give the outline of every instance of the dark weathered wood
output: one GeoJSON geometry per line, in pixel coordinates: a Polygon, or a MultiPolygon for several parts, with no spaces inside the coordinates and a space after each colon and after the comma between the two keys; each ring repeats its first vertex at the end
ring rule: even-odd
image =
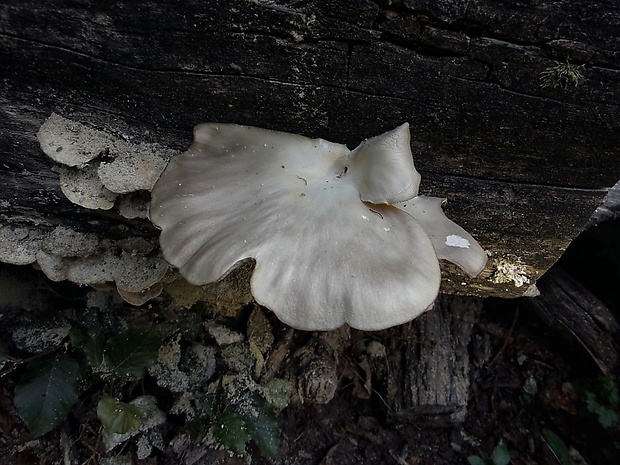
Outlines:
{"type": "Polygon", "coordinates": [[[444,426],[450,423],[464,421],[467,410],[469,387],[469,358],[467,349],[471,337],[473,325],[482,307],[482,299],[441,295],[434,308],[411,323],[393,330],[388,348],[390,354],[387,370],[387,392],[386,399],[389,406],[388,420],[395,422],[409,422],[439,426],[444,426]]]}
{"type": "Polygon", "coordinates": [[[580,345],[587,351],[603,373],[611,373],[618,367],[620,360],[620,348],[617,341],[620,330],[620,325],[610,310],[594,295],[559,266],[553,266],[537,284],[542,295],[526,300],[544,322],[554,329],[572,344],[580,345]]]}
{"type": "Polygon", "coordinates": [[[609,189],[607,194],[592,216],[590,221],[587,227],[595,226],[604,221],[618,219],[620,212],[620,181],[613,186],[613,187],[609,189]]]}
{"type": "MultiPolygon", "coordinates": [[[[0,13],[0,227],[21,228],[18,237],[43,239],[58,224],[98,235],[98,239],[155,238],[159,232],[145,219],[126,220],[114,209],[106,212],[87,210],[70,203],[62,194],[53,164],[41,151],[35,134],[52,111],[131,142],[156,142],[181,152],[190,144],[192,126],[207,121],[233,122],[298,133],[356,146],[362,139],[410,122],[415,165],[422,174],[421,193],[448,198],[446,214],[473,234],[490,254],[488,269],[473,281],[448,266],[444,267],[443,291],[490,296],[519,296],[537,291],[533,285],[581,230],[609,188],[620,179],[620,133],[617,128],[620,100],[619,5],[614,1],[552,0],[509,2],[497,0],[355,0],[188,0],[184,1],[3,0],[0,13]],[[542,72],[566,63],[582,67],[583,80],[565,86],[545,87],[542,72]]],[[[355,396],[382,396],[393,422],[413,422],[437,425],[462,421],[466,412],[469,377],[467,347],[480,300],[443,297],[434,309],[409,324],[367,337],[355,361],[343,356],[344,350],[355,352],[357,332],[341,331],[309,335],[288,331],[269,360],[271,377],[279,368],[297,382],[297,394],[306,401],[329,402],[344,375],[355,396]]],[[[570,320],[543,307],[548,322],[570,333],[586,345],[602,367],[616,366],[618,357],[600,347],[618,330],[581,303],[570,320]],[[586,322],[576,330],[575,321],[586,322]]],[[[211,306],[230,313],[249,300],[247,268],[207,290],[204,297],[211,306]]],[[[575,290],[549,287],[562,299],[573,298],[575,290]]]]}
{"type": "Polygon", "coordinates": [[[534,292],[530,287],[578,234],[605,193],[620,177],[620,136],[616,126],[620,96],[620,57],[617,52],[620,7],[613,2],[574,0],[530,2],[405,0],[400,2],[374,1],[195,1],[127,2],[6,0],[0,6],[0,217],[3,224],[48,230],[59,224],[119,237],[127,234],[155,236],[158,232],[145,221],[128,221],[111,212],[85,211],[68,202],[59,191],[57,176],[36,143],[35,132],[52,111],[137,142],[151,140],[181,151],[189,143],[193,125],[207,121],[238,122],[354,144],[409,120],[416,165],[423,175],[422,192],[448,198],[447,215],[470,230],[491,255],[486,274],[472,281],[446,267],[444,291],[513,297],[534,292]],[[584,78],[575,86],[543,87],[542,71],[566,62],[582,67],[584,78]]]}
{"type": "Polygon", "coordinates": [[[376,333],[361,332],[344,327],[334,331],[311,333],[297,332],[296,337],[290,332],[278,343],[266,365],[273,367],[266,375],[267,379],[277,374],[294,381],[296,385],[294,402],[325,404],[331,401],[339,391],[349,392],[355,397],[365,399],[373,398],[387,414],[388,421],[394,423],[413,423],[421,425],[444,426],[464,421],[467,410],[470,378],[468,349],[474,324],[482,308],[482,298],[441,295],[433,308],[410,323],[376,333]]]}

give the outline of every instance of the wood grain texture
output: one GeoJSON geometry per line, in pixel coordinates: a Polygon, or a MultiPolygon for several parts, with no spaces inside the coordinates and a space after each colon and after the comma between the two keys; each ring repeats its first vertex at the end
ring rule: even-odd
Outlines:
{"type": "Polygon", "coordinates": [[[527,305],[532,308],[541,319],[565,338],[568,343],[581,346],[587,351],[603,373],[608,374],[614,371],[618,366],[620,357],[617,337],[620,332],[620,325],[609,308],[585,287],[556,264],[540,281],[541,296],[526,301],[527,305]]]}
{"type": "Polygon", "coordinates": [[[112,212],[85,211],[65,200],[52,164],[39,149],[34,134],[52,111],[136,141],[155,141],[182,151],[190,142],[192,126],[207,121],[234,122],[305,134],[355,146],[361,140],[410,121],[415,164],[422,174],[422,193],[448,198],[447,215],[470,231],[491,254],[488,271],[473,282],[447,268],[443,291],[502,296],[520,296],[557,258],[586,223],[607,189],[620,178],[620,108],[620,57],[618,53],[620,8],[615,2],[578,0],[509,2],[474,0],[465,3],[451,0],[355,1],[242,0],[131,2],[5,0],[0,7],[0,222],[8,224],[31,224],[45,229],[61,223],[106,234],[158,234],[147,222],[123,220],[112,212]],[[583,79],[577,86],[542,88],[541,72],[566,62],[583,66],[583,79]],[[499,270],[507,263],[520,278],[515,280],[499,270]]]}
{"type": "Polygon", "coordinates": [[[468,348],[474,324],[482,308],[482,299],[441,295],[437,300],[433,309],[418,318],[413,322],[394,329],[390,336],[389,357],[387,371],[387,402],[389,407],[388,420],[395,423],[415,423],[420,425],[441,426],[451,423],[464,421],[467,410],[470,377],[468,348]]]}

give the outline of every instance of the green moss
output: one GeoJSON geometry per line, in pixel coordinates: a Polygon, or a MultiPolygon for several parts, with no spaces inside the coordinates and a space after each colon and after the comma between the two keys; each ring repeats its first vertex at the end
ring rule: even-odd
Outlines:
{"type": "Polygon", "coordinates": [[[545,69],[545,70],[540,73],[541,85],[542,88],[550,87],[553,88],[561,87],[565,89],[571,86],[577,87],[583,78],[583,71],[586,65],[574,65],[567,62],[565,63],[558,63],[545,69]]]}

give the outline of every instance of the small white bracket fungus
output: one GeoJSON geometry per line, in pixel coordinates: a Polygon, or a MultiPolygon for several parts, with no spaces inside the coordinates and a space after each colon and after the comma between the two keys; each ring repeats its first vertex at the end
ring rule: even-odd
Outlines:
{"type": "Polygon", "coordinates": [[[96,210],[96,209],[109,210],[113,207],[117,196],[103,185],[97,174],[99,162],[94,161],[89,164],[81,168],[68,168],[63,166],[59,166],[54,169],[60,174],[60,184],[62,192],[71,202],[86,208],[96,210]]]}
{"type": "Polygon", "coordinates": [[[0,262],[18,265],[23,265],[30,264],[36,261],[36,255],[41,246],[44,236],[41,232],[24,227],[16,228],[9,226],[0,226],[0,262]]]}
{"type": "Polygon", "coordinates": [[[100,286],[114,282],[119,293],[124,300],[134,305],[140,305],[160,294],[163,287],[162,279],[170,267],[163,259],[152,252],[156,249],[156,244],[139,237],[128,238],[118,241],[102,240],[93,234],[81,233],[62,226],[59,226],[40,242],[40,248],[35,254],[36,264],[51,281],[67,280],[83,285],[100,286]]]}
{"type": "Polygon", "coordinates": [[[232,124],[201,124],[194,129],[194,141],[187,152],[172,158],[153,189],[150,216],[152,222],[162,229],[160,242],[164,256],[192,284],[201,285],[218,280],[240,261],[253,257],[256,265],[251,281],[252,292],[257,302],[273,310],[282,321],[296,328],[308,330],[330,330],[345,324],[364,330],[378,330],[409,321],[428,309],[438,294],[440,282],[439,257],[452,261],[474,276],[485,266],[487,256],[473,238],[443,215],[440,199],[417,197],[420,176],[413,165],[408,124],[368,140],[352,151],[343,145],[291,134],[232,124]],[[445,239],[453,234],[469,242],[469,247],[455,247],[445,239]]]}
{"type": "Polygon", "coordinates": [[[48,253],[61,257],[81,257],[95,254],[101,247],[98,237],[94,234],[81,233],[66,227],[59,226],[49,234],[42,243],[42,250],[48,253]]]}
{"type": "Polygon", "coordinates": [[[151,149],[148,144],[141,144],[136,146],[135,152],[128,151],[120,153],[117,158],[110,162],[102,162],[98,169],[98,176],[104,186],[112,192],[119,194],[124,194],[141,190],[151,190],[160,174],[167,164],[167,160],[163,158],[151,149]]]}
{"type": "Polygon", "coordinates": [[[113,144],[113,138],[105,132],[94,129],[62,117],[57,114],[53,113],[41,127],[37,135],[38,140],[43,151],[56,162],[72,167],[82,166],[98,156],[113,144]]]}
{"type": "Polygon", "coordinates": [[[59,174],[62,192],[72,202],[85,208],[108,210],[113,208],[117,199],[120,213],[127,218],[145,217],[146,203],[142,198],[146,192],[150,191],[173,153],[170,149],[151,143],[133,143],[107,132],[96,129],[53,113],[43,124],[36,135],[45,154],[61,165],[54,168],[59,174]]]}

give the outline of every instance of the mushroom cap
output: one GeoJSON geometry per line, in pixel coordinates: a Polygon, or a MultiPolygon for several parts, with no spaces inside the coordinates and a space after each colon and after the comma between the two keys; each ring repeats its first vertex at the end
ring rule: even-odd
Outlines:
{"type": "Polygon", "coordinates": [[[330,330],[345,324],[364,330],[382,329],[409,321],[425,311],[434,301],[440,285],[440,270],[431,239],[414,216],[388,203],[416,196],[419,178],[411,160],[407,125],[367,141],[352,152],[343,145],[291,134],[232,124],[201,124],[194,129],[194,141],[187,152],[172,158],[153,189],[150,216],[153,223],[162,229],[160,242],[164,256],[191,283],[201,285],[218,280],[239,262],[251,258],[257,262],[250,284],[257,302],[271,309],[285,323],[303,330],[330,330]]]}
{"type": "Polygon", "coordinates": [[[392,204],[410,199],[417,195],[421,177],[415,169],[411,152],[409,124],[405,123],[395,129],[369,139],[361,143],[350,155],[351,168],[362,200],[379,204],[392,204]]]}
{"type": "Polygon", "coordinates": [[[430,238],[439,259],[447,260],[457,265],[471,277],[475,277],[485,268],[487,261],[487,256],[485,252],[475,239],[464,229],[446,217],[441,208],[447,199],[427,196],[418,196],[407,201],[395,204],[395,206],[413,216],[422,226],[430,238]]]}

